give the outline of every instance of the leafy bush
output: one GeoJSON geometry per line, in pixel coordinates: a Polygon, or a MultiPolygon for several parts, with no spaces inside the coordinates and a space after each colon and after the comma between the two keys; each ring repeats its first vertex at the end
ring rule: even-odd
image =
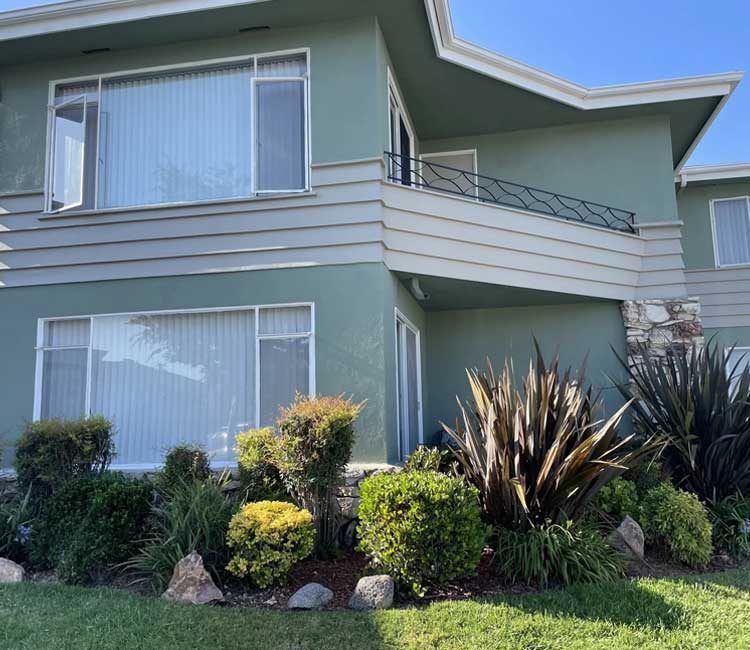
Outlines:
{"type": "Polygon", "coordinates": [[[164,491],[169,491],[180,484],[186,482],[204,481],[211,475],[210,461],[208,455],[200,445],[192,444],[182,444],[169,449],[166,455],[163,468],[156,474],[155,479],[157,486],[164,491]]]}
{"type": "Polygon", "coordinates": [[[274,431],[271,427],[243,432],[237,435],[235,451],[238,459],[239,477],[243,487],[246,501],[258,501],[267,500],[274,501],[285,500],[290,497],[284,486],[277,468],[273,463],[274,431]]]}
{"type": "Polygon", "coordinates": [[[288,572],[293,565],[311,554],[314,546],[315,531],[311,514],[307,511],[285,502],[263,501],[245,505],[232,519],[229,526],[228,544],[233,553],[227,568],[229,572],[240,578],[248,577],[252,583],[262,588],[275,584],[282,584],[286,579],[288,572]]]}
{"type": "Polygon", "coordinates": [[[28,489],[25,495],[16,495],[8,500],[0,490],[0,558],[6,558],[20,563],[26,560],[31,530],[31,525],[34,515],[31,499],[31,493],[28,489]]]}
{"type": "Polygon", "coordinates": [[[655,459],[648,459],[650,460],[638,463],[623,474],[622,478],[632,482],[635,487],[637,499],[641,501],[649,491],[660,484],[664,480],[669,479],[661,463],[655,459]]]}
{"type": "Polygon", "coordinates": [[[428,447],[423,445],[419,445],[412,454],[409,455],[404,464],[404,471],[430,471],[443,472],[449,469],[450,465],[453,460],[453,454],[447,450],[442,450],[436,447],[428,447]]]}
{"type": "Polygon", "coordinates": [[[477,491],[465,485],[461,479],[430,471],[411,471],[397,474],[381,474],[369,477],[361,484],[358,533],[360,540],[359,548],[369,556],[375,566],[389,574],[402,586],[421,596],[429,585],[438,585],[455,578],[472,574],[478,566],[488,530],[481,520],[477,491]]]}
{"type": "Polygon", "coordinates": [[[643,504],[643,528],[647,541],[663,546],[674,560],[692,567],[706,566],[712,553],[712,533],[710,521],[703,505],[695,495],[675,488],[670,482],[664,482],[647,494],[643,504]]]}
{"type": "Polygon", "coordinates": [[[610,581],[621,575],[623,571],[623,556],[605,541],[598,531],[587,526],[575,526],[569,521],[562,525],[548,523],[521,531],[500,528],[497,530],[493,560],[499,574],[515,582],[520,581],[545,587],[551,583],[571,584],[610,581]]]}
{"type": "Polygon", "coordinates": [[[324,552],[334,545],[337,533],[335,518],[334,491],[341,481],[343,472],[350,459],[354,438],[354,423],[363,405],[341,397],[314,397],[299,396],[290,407],[282,410],[278,425],[279,435],[274,441],[274,462],[286,487],[299,506],[309,511],[312,515],[316,530],[317,552],[324,552]]]}
{"type": "Polygon", "coordinates": [[[85,583],[97,578],[98,574],[123,561],[131,555],[138,539],[142,537],[147,523],[153,490],[149,484],[139,480],[129,479],[118,473],[106,473],[100,476],[71,481],[62,486],[45,504],[32,536],[31,559],[37,565],[55,567],[61,580],[73,583],[85,583]]]}
{"type": "Polygon", "coordinates": [[[635,482],[618,477],[606,485],[599,491],[594,500],[594,505],[598,510],[618,523],[628,516],[638,521],[641,515],[637,488],[635,482]]]}
{"type": "Polygon", "coordinates": [[[716,547],[737,558],[750,558],[750,499],[736,495],[708,505],[708,512],[712,527],[712,537],[716,547]]]}
{"type": "Polygon", "coordinates": [[[703,349],[692,348],[689,352],[678,349],[669,351],[665,358],[655,359],[649,356],[645,347],[640,351],[645,361],[640,365],[630,369],[624,359],[619,360],[630,375],[631,381],[619,385],[620,391],[628,398],[633,398],[632,415],[636,429],[646,435],[665,436],[668,442],[663,456],[676,486],[697,494],[702,501],[719,501],[738,493],[750,496],[750,367],[743,366],[740,361],[727,371],[724,348],[710,341],[703,349]]]}
{"type": "Polygon", "coordinates": [[[519,391],[512,367],[507,360],[502,375],[497,378],[490,365],[486,373],[467,371],[473,399],[465,406],[460,405],[461,419],[455,430],[442,425],[458,446],[457,456],[467,480],[479,490],[481,503],[486,519],[494,525],[517,530],[580,518],[591,501],[602,487],[631,467],[655,448],[650,441],[639,448],[629,447],[632,437],[618,438],[618,426],[627,404],[604,422],[598,420],[600,406],[592,396],[592,389],[584,387],[583,373],[574,378],[569,370],[559,372],[559,357],[547,368],[537,344],[537,365],[531,365],[519,391]]]}
{"type": "Polygon", "coordinates": [[[32,489],[32,501],[37,502],[53,493],[69,480],[101,475],[105,472],[115,453],[113,441],[113,424],[101,416],[72,421],[54,420],[43,420],[29,423],[16,444],[15,464],[18,482],[22,491],[32,489]]]}
{"type": "Polygon", "coordinates": [[[228,525],[236,506],[233,498],[222,489],[230,478],[225,474],[218,478],[210,477],[202,481],[180,482],[160,501],[153,505],[151,511],[151,530],[139,545],[138,552],[122,565],[139,576],[136,581],[149,581],[155,591],[163,591],[170,579],[176,564],[194,550],[202,556],[205,568],[221,583],[222,571],[228,558],[226,535],[228,525]]]}

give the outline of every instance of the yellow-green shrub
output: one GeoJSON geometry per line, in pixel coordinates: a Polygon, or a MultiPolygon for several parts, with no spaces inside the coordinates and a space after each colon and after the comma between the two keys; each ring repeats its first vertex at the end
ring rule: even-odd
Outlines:
{"type": "Polygon", "coordinates": [[[648,492],[643,505],[643,528],[647,541],[663,545],[674,560],[692,567],[706,566],[712,553],[712,528],[705,508],[696,495],[675,488],[670,482],[664,482],[648,492]]]}
{"type": "Polygon", "coordinates": [[[273,501],[262,501],[245,505],[231,520],[226,542],[233,553],[226,569],[232,574],[241,578],[247,577],[254,584],[262,588],[283,583],[291,567],[297,562],[307,557],[312,553],[315,536],[315,532],[311,514],[289,503],[273,501]]]}
{"type": "Polygon", "coordinates": [[[240,480],[243,486],[245,497],[247,501],[278,500],[288,499],[289,495],[283,484],[278,470],[273,461],[274,430],[270,427],[245,431],[237,435],[235,450],[237,455],[240,480]]]}

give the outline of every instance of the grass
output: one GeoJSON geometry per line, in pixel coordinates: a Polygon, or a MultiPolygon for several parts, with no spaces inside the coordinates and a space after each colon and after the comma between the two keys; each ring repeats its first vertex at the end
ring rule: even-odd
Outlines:
{"type": "Polygon", "coordinates": [[[640,580],[480,601],[444,602],[423,607],[364,614],[348,612],[299,613],[183,606],[112,590],[26,584],[0,587],[0,649],[5,650],[52,648],[59,650],[183,650],[206,647],[215,650],[372,650],[404,648],[469,650],[473,649],[554,650],[717,649],[725,650],[750,648],[750,569],[737,569],[726,573],[672,580],[640,580]]]}

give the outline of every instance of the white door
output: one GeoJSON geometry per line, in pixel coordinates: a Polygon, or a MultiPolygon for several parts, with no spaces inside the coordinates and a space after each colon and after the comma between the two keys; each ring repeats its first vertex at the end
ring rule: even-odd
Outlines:
{"type": "Polygon", "coordinates": [[[419,330],[397,312],[396,322],[398,422],[400,451],[402,459],[409,455],[418,445],[423,443],[421,396],[421,367],[419,330]]]}

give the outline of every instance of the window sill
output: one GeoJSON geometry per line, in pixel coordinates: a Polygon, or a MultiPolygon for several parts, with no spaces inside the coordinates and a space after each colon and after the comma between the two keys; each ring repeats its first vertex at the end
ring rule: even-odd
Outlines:
{"type": "Polygon", "coordinates": [[[45,220],[64,219],[112,214],[148,211],[216,205],[269,201],[299,197],[306,197],[315,196],[316,192],[312,190],[305,190],[296,192],[275,193],[261,194],[253,196],[221,199],[212,199],[143,205],[128,207],[120,207],[58,212],[43,212],[39,218],[45,220]]]}

